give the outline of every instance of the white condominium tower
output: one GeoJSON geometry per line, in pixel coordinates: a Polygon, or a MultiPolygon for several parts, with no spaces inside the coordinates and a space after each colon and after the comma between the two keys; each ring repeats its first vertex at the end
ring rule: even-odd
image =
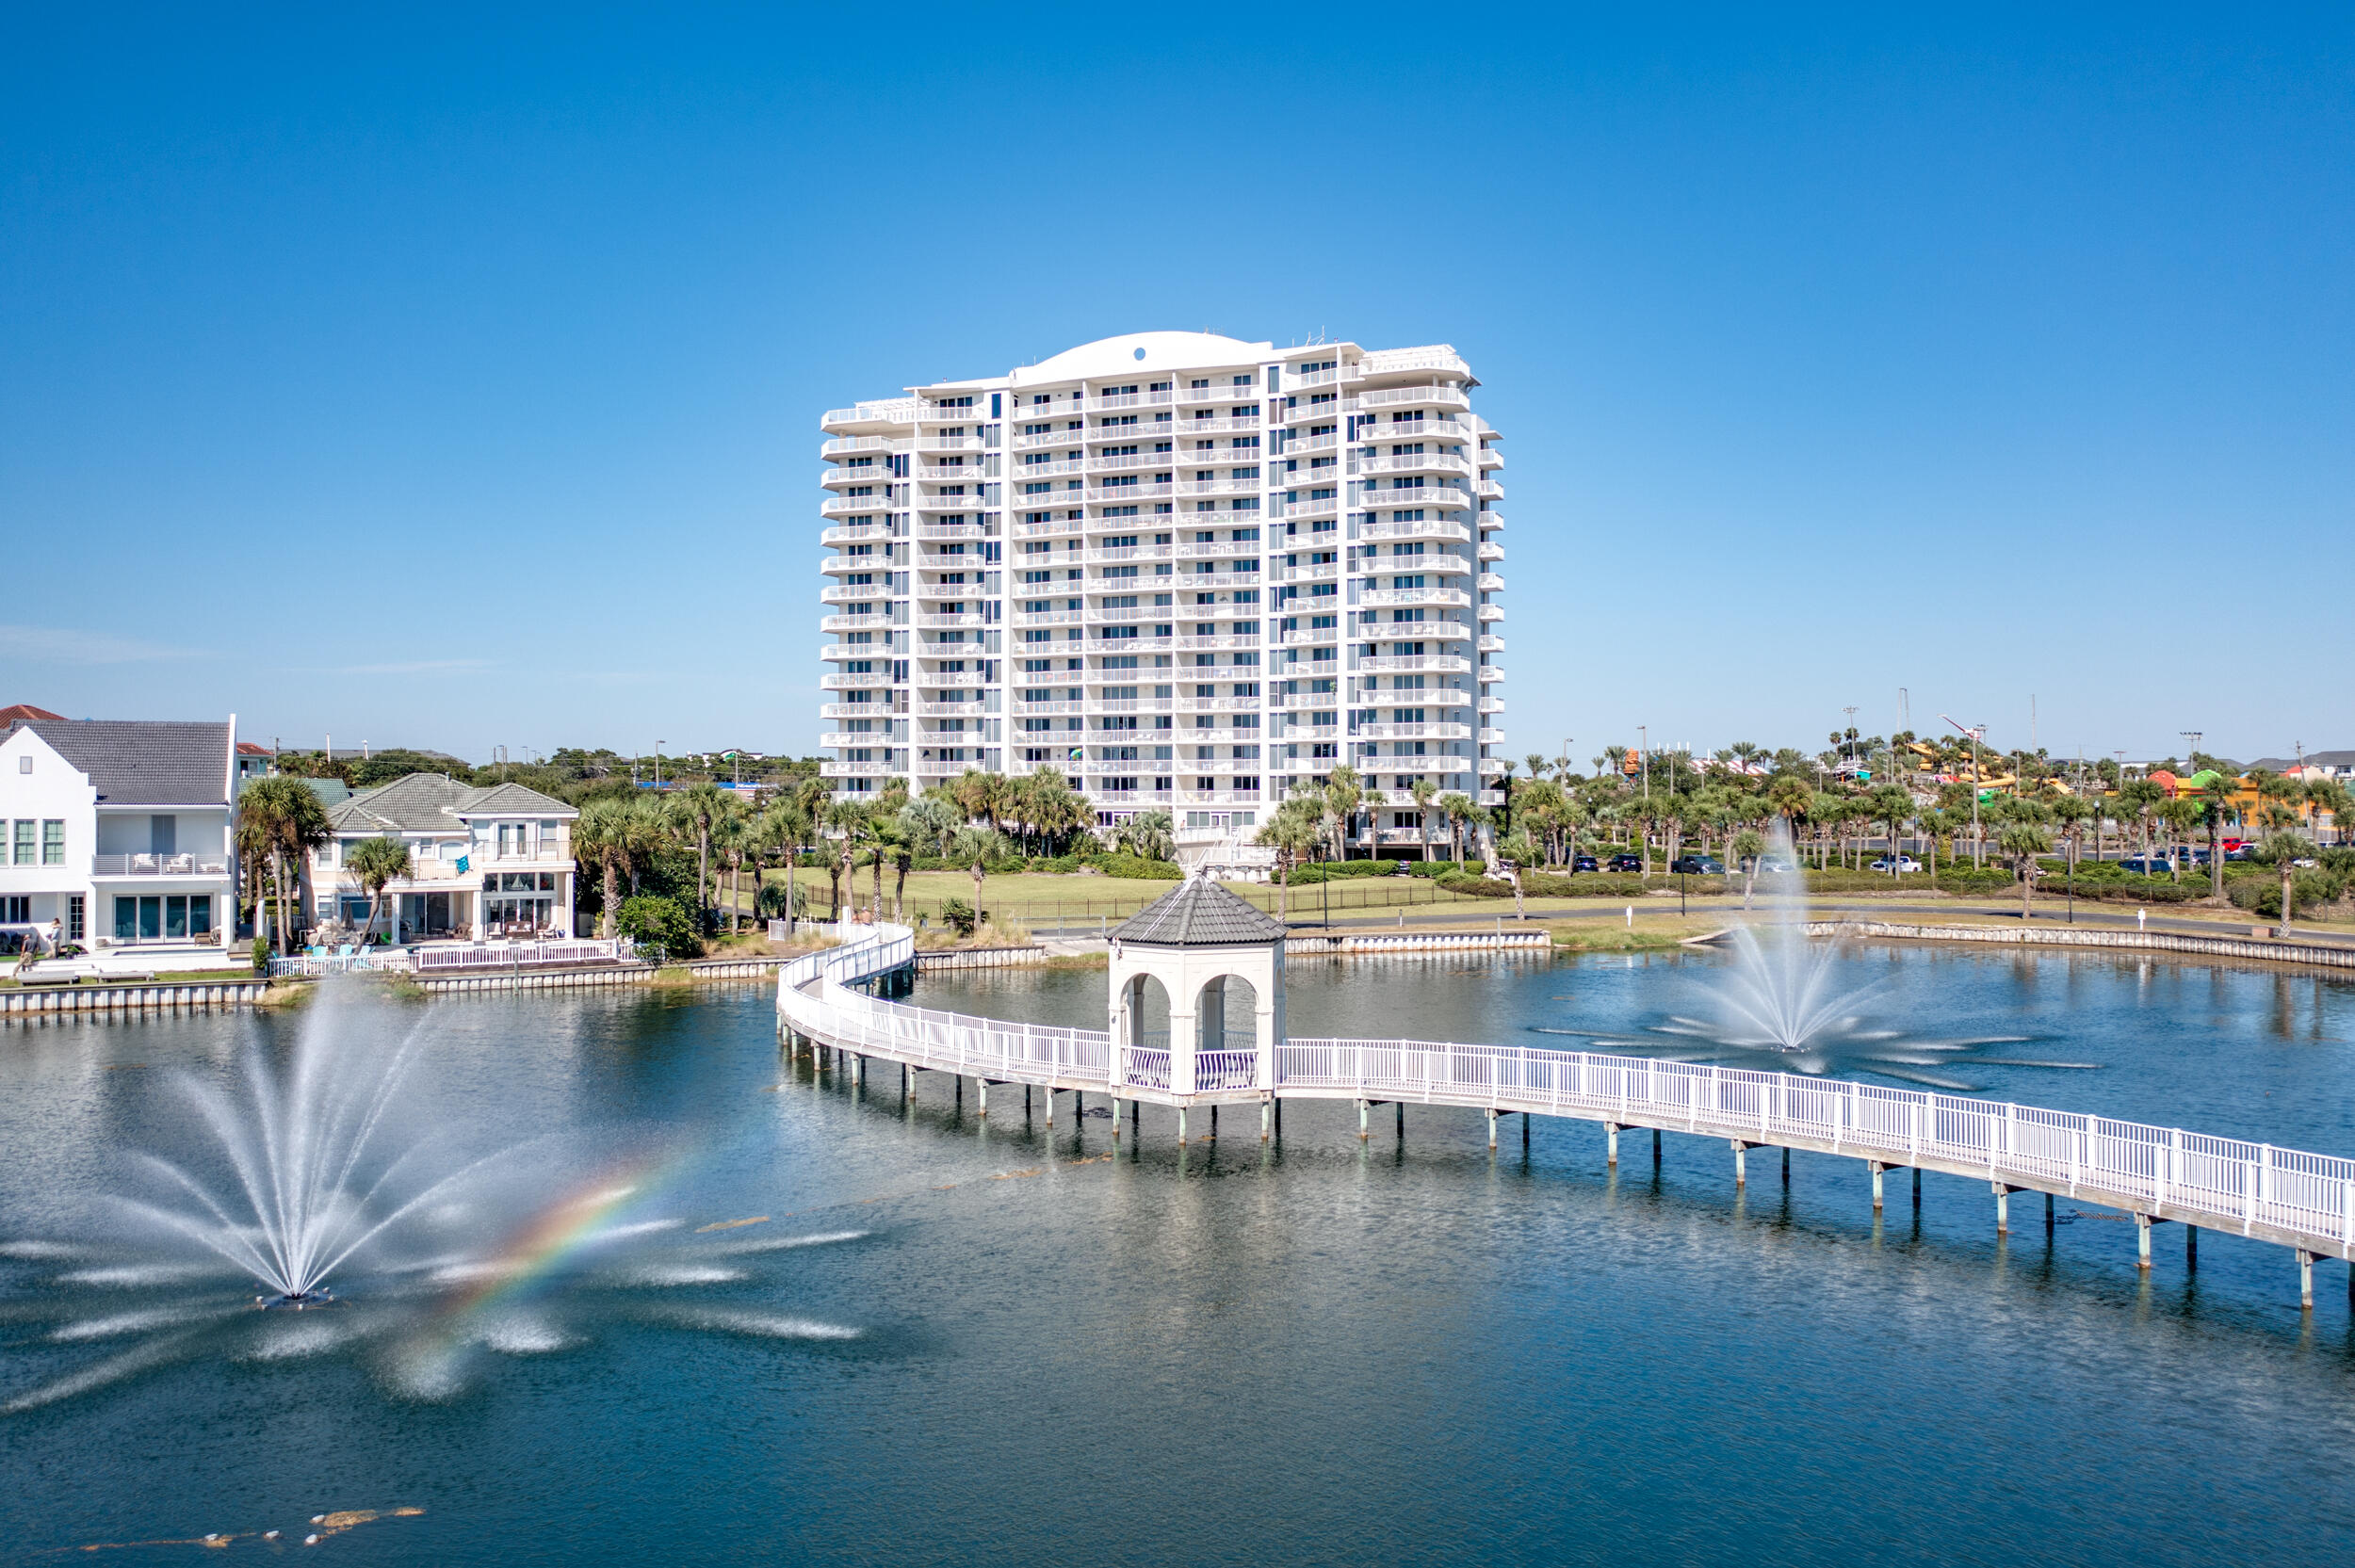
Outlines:
{"type": "Polygon", "coordinates": [[[1347,342],[1283,349],[1208,333],[1156,331],[1101,340],[1001,375],[930,385],[824,414],[823,746],[837,753],[823,768],[839,794],[873,793],[897,777],[920,793],[974,768],[1015,775],[1053,767],[1091,798],[1104,824],[1142,810],[1167,809],[1179,829],[1248,829],[1301,781],[1322,781],[1341,762],[1357,769],[1382,845],[1416,843],[1415,782],[1485,800],[1501,754],[1501,499],[1499,433],[1470,411],[1474,377],[1449,346],[1368,351],[1347,342]]]}

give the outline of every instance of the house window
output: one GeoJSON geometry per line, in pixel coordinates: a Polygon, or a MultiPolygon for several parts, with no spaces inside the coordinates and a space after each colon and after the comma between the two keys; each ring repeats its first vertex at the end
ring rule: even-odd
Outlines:
{"type": "Polygon", "coordinates": [[[22,925],[31,923],[29,896],[16,895],[0,897],[0,922],[22,925]]]}
{"type": "Polygon", "coordinates": [[[78,894],[68,896],[66,922],[66,940],[78,943],[86,941],[86,915],[85,896],[78,894]]]}
{"type": "Polygon", "coordinates": [[[45,865],[62,865],[66,863],[65,845],[65,825],[63,821],[52,819],[41,821],[41,864],[45,865]]]}
{"type": "Polygon", "coordinates": [[[32,819],[19,819],[12,824],[13,848],[12,860],[14,865],[26,865],[35,864],[37,821],[32,819]]]}

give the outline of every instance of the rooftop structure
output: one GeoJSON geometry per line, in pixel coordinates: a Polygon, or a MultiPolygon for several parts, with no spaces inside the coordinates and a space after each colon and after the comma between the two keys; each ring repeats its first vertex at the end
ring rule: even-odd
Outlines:
{"type": "Polygon", "coordinates": [[[1372,351],[1345,342],[1285,348],[1208,333],[1156,331],[1105,339],[997,376],[930,384],[824,413],[822,540],[824,775],[839,794],[869,795],[897,778],[920,794],[972,768],[1010,774],[1058,768],[1090,798],[1105,825],[1145,809],[1168,809],[1179,829],[1247,831],[1292,787],[1348,763],[1366,780],[1369,823],[1382,844],[1416,839],[1415,781],[1476,796],[1502,768],[1502,530],[1499,433],[1470,411],[1476,378],[1448,346],[1372,351]]]}

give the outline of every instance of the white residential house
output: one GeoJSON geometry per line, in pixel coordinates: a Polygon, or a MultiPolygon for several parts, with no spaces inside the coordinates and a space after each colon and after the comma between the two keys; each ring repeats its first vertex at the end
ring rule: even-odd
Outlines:
{"type": "Polygon", "coordinates": [[[369,893],[347,868],[352,846],[382,835],[401,839],[410,849],[413,874],[387,884],[376,929],[400,942],[575,934],[577,874],[569,840],[577,808],[514,783],[482,787],[457,784],[443,774],[416,773],[356,794],[328,809],[334,838],[311,856],[310,881],[318,913],[357,928],[369,917],[369,893]]]}
{"type": "Polygon", "coordinates": [[[0,929],[57,926],[59,939],[96,949],[138,948],[158,967],[188,967],[220,960],[223,929],[235,917],[236,885],[231,810],[237,784],[234,716],[226,722],[22,719],[11,724],[0,746],[0,929]]]}

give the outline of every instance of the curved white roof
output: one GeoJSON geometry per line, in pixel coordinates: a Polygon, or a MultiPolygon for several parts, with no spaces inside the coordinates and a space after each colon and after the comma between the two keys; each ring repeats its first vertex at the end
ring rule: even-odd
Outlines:
{"type": "Polygon", "coordinates": [[[1213,333],[1178,331],[1147,331],[1105,339],[1070,348],[1043,362],[1013,371],[1013,384],[1099,379],[1130,372],[1146,373],[1256,364],[1273,354],[1273,343],[1243,341],[1213,333]]]}

